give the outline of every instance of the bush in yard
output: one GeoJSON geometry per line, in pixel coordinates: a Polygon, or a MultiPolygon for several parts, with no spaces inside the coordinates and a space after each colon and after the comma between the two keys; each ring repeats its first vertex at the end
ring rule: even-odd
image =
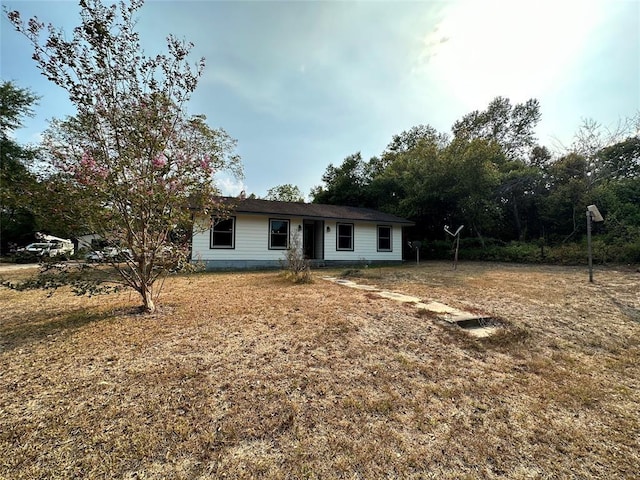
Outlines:
{"type": "MultiPolygon", "coordinates": [[[[443,240],[427,241],[423,240],[420,254],[421,256],[421,260],[447,260],[453,257],[453,251],[455,247],[451,240],[443,240]]],[[[415,250],[412,249],[411,252],[415,258],[415,250]]]]}
{"type": "Polygon", "coordinates": [[[523,263],[537,263],[541,261],[541,252],[539,244],[518,242],[512,242],[502,248],[502,251],[505,261],[523,263]]]}
{"type": "Polygon", "coordinates": [[[300,236],[297,232],[292,236],[289,247],[286,251],[284,259],[282,262],[283,267],[286,271],[286,276],[296,283],[311,283],[312,280],[309,261],[305,257],[300,236]]]}

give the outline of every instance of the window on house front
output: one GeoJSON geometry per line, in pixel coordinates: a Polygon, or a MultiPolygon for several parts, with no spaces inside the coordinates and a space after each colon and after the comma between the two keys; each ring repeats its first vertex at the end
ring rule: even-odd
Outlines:
{"type": "Polygon", "coordinates": [[[377,251],[392,251],[392,226],[379,225],[377,228],[377,251]]]}
{"type": "Polygon", "coordinates": [[[234,240],[235,234],[235,217],[224,219],[214,218],[212,223],[211,232],[211,243],[210,248],[214,249],[219,248],[224,248],[231,249],[235,248],[235,244],[234,240]]]}
{"type": "Polygon", "coordinates": [[[269,249],[287,249],[289,245],[289,220],[285,220],[271,219],[270,222],[269,249]]]}
{"type": "Polygon", "coordinates": [[[353,224],[337,223],[337,250],[348,250],[353,251],[354,247],[353,236],[354,228],[353,224]]]}

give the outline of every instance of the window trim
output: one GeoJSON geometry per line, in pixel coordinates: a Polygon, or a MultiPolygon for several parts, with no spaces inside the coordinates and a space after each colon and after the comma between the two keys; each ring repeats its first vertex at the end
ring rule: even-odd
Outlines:
{"type": "Polygon", "coordinates": [[[380,252],[392,252],[393,250],[393,226],[391,225],[387,225],[381,224],[383,225],[377,225],[377,251],[380,252]],[[384,249],[380,248],[380,229],[382,228],[387,228],[389,232],[389,247],[388,249],[384,249]]]}
{"type": "Polygon", "coordinates": [[[218,220],[225,221],[230,220],[232,221],[231,240],[231,245],[225,245],[215,246],[213,245],[214,235],[214,231],[216,218],[212,216],[212,224],[210,230],[210,238],[209,249],[225,249],[229,250],[231,249],[235,249],[235,244],[236,222],[236,216],[232,216],[227,218],[218,218],[218,220]]]}
{"type": "Polygon", "coordinates": [[[355,243],[355,225],[352,223],[340,222],[336,222],[336,251],[354,251],[355,243]],[[340,248],[340,226],[347,226],[351,227],[351,236],[350,234],[351,242],[351,248],[340,248]]]}
{"type": "Polygon", "coordinates": [[[291,223],[290,219],[276,218],[269,218],[268,225],[268,250],[289,250],[291,230],[290,229],[291,223]],[[282,247],[283,246],[272,246],[272,222],[274,221],[285,222],[287,225],[286,242],[286,246],[282,247]]]}

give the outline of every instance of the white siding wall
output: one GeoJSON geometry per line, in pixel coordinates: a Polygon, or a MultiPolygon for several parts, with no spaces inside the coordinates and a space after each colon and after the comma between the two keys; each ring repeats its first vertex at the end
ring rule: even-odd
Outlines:
{"type": "Polygon", "coordinates": [[[77,236],[78,245],[78,249],[91,249],[92,247],[92,241],[95,240],[100,240],[100,236],[96,234],[88,234],[78,237],[77,236]]]}
{"type": "Polygon", "coordinates": [[[362,260],[381,261],[402,261],[402,227],[398,225],[392,225],[392,252],[377,252],[377,224],[361,223],[354,223],[354,251],[337,250],[337,223],[351,223],[347,222],[326,221],[325,224],[325,260],[339,260],[358,261],[362,260]],[[326,231],[326,226],[330,226],[330,232],[326,231]]]}
{"type": "MultiPolygon", "coordinates": [[[[284,250],[269,250],[269,222],[270,218],[290,219],[290,231],[292,235],[298,232],[298,225],[302,225],[302,218],[271,217],[256,215],[237,215],[235,225],[235,249],[210,249],[210,231],[206,230],[194,233],[192,247],[194,260],[209,260],[242,261],[261,260],[278,261],[283,258],[284,250]]],[[[359,223],[354,223],[354,251],[348,251],[336,250],[337,236],[337,222],[332,220],[325,220],[323,232],[324,240],[324,260],[356,261],[366,260],[375,261],[402,261],[402,227],[398,225],[392,225],[392,252],[377,252],[377,224],[359,223]],[[330,232],[326,231],[330,226],[330,232]]],[[[302,242],[302,231],[299,236],[302,242]]]]}
{"type": "Polygon", "coordinates": [[[210,230],[195,234],[192,241],[193,255],[193,260],[270,260],[277,261],[283,258],[285,250],[269,250],[269,222],[270,218],[290,220],[290,235],[298,231],[298,225],[302,225],[302,219],[297,218],[238,215],[235,222],[235,249],[210,249],[210,230]]]}

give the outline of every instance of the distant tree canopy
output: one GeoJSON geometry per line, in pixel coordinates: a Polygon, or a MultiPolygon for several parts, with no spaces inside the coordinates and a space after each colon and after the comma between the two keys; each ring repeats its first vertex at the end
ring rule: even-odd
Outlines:
{"type": "Polygon", "coordinates": [[[555,155],[536,141],[535,129],[541,117],[539,102],[533,99],[514,105],[506,98],[498,97],[483,111],[474,111],[453,124],[451,136],[438,132],[432,126],[420,125],[394,136],[385,151],[366,162],[359,153],[347,156],[339,166],[329,165],[322,178],[322,184],[311,191],[313,202],[368,207],[406,217],[417,223],[408,234],[417,239],[437,241],[444,239],[443,225],[467,225],[466,234],[475,236],[482,246],[488,238],[503,242],[526,241],[560,243],[579,238],[585,233],[585,214],[587,204],[596,203],[609,220],[599,228],[612,241],[627,242],[631,233],[640,234],[640,138],[633,122],[615,132],[605,131],[595,122],[587,121],[577,130],[575,142],[568,151],[555,155]]]}
{"type": "Polygon", "coordinates": [[[283,184],[270,188],[267,192],[266,200],[270,200],[292,202],[304,202],[304,197],[298,187],[294,185],[290,184],[283,184]]]}
{"type": "Polygon", "coordinates": [[[0,224],[2,247],[2,252],[7,253],[10,244],[20,245],[27,241],[38,227],[37,216],[35,209],[35,199],[38,189],[37,177],[27,168],[37,154],[33,148],[18,144],[12,137],[12,133],[17,129],[21,128],[26,117],[32,116],[32,108],[38,102],[38,97],[28,89],[19,87],[12,82],[4,81],[0,85],[0,224]]]}
{"type": "Polygon", "coordinates": [[[530,155],[530,150],[536,146],[535,129],[541,118],[539,103],[536,99],[531,99],[524,103],[512,106],[509,99],[502,97],[497,97],[489,105],[485,111],[475,111],[468,114],[454,124],[452,128],[455,137],[467,139],[483,139],[496,142],[501,148],[505,157],[512,160],[517,159],[522,160],[530,155]]]}
{"type": "Polygon", "coordinates": [[[91,206],[76,194],[75,189],[69,189],[63,175],[48,170],[42,161],[43,151],[41,147],[19,145],[13,138],[12,131],[22,127],[25,119],[31,116],[32,108],[39,98],[28,89],[19,87],[12,82],[3,82],[0,86],[0,122],[1,126],[0,167],[0,208],[1,250],[5,256],[14,246],[23,246],[33,241],[35,232],[49,233],[59,237],[70,238],[87,232],[84,210],[91,206]]]}

